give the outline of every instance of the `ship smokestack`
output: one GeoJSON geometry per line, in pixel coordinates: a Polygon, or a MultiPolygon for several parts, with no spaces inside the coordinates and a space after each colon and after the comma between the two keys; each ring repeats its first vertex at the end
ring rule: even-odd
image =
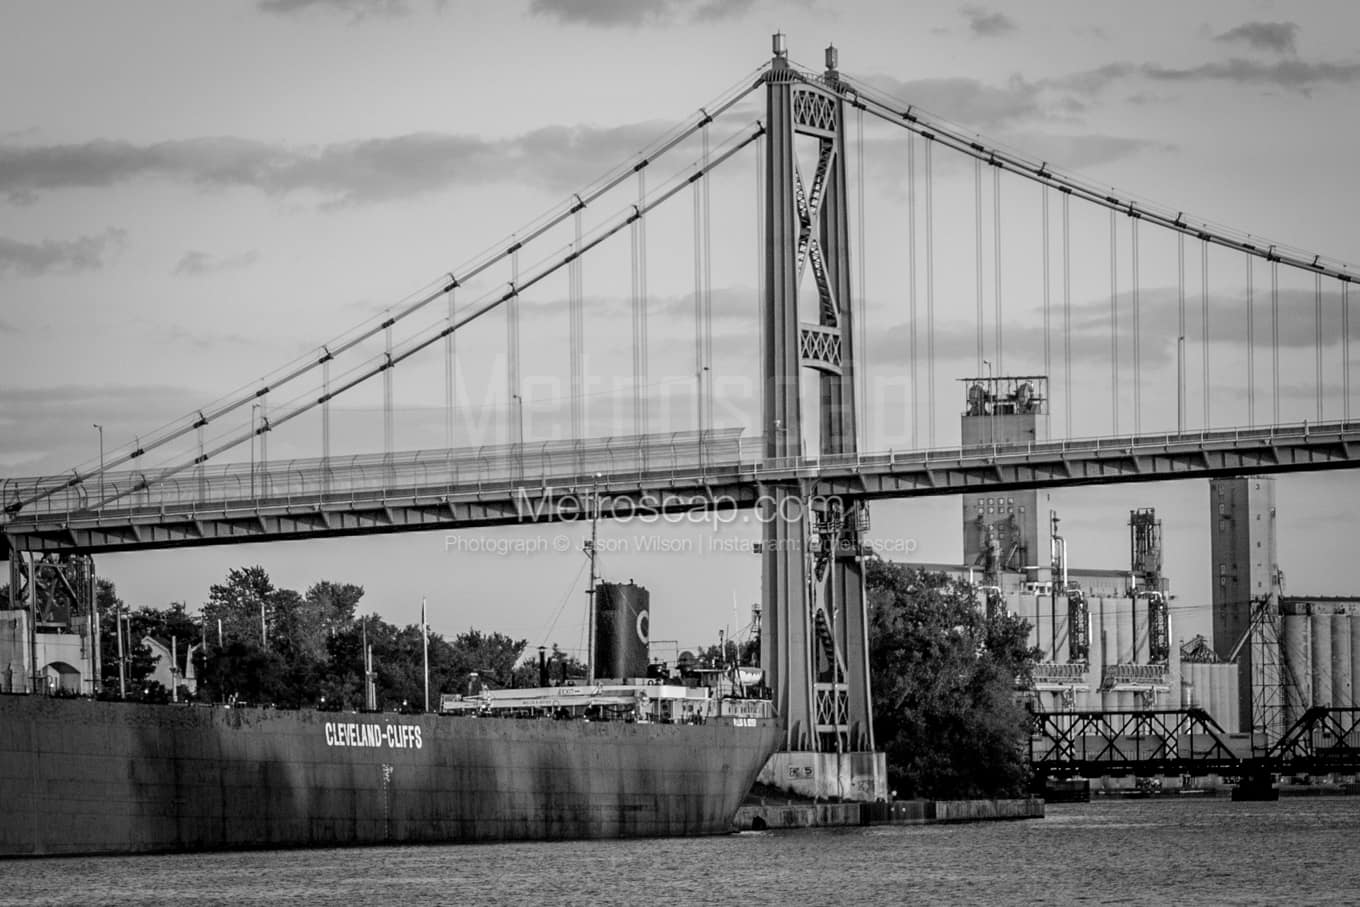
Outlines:
{"type": "Polygon", "coordinates": [[[594,651],[598,666],[594,677],[620,679],[646,677],[649,660],[649,593],[646,588],[630,582],[626,584],[616,583],[600,583],[595,596],[596,610],[594,651]]]}
{"type": "Polygon", "coordinates": [[[549,686],[549,673],[545,646],[538,647],[539,661],[539,687],[545,687],[549,686]]]}

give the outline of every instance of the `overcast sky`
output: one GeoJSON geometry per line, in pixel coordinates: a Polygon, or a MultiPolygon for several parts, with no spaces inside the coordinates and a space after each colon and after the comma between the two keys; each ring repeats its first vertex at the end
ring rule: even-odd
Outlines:
{"type": "MultiPolygon", "coordinates": [[[[1360,261],[1354,224],[1359,12],[1349,2],[1049,3],[991,5],[852,1],[775,4],[750,0],[535,0],[489,4],[415,0],[266,0],[218,4],[7,2],[0,21],[0,427],[0,476],[56,472],[97,458],[99,422],[110,452],[303,355],[469,261],[741,84],[769,58],[771,32],[785,31],[792,60],[818,70],[831,42],[846,74],[980,136],[1113,191],[1352,267],[1360,261]]],[[[99,568],[132,604],[199,603],[230,566],[261,562],[283,586],[328,579],[365,585],[368,605],[396,622],[414,621],[425,594],[436,630],[480,627],[577,648],[585,597],[577,552],[500,556],[443,533],[100,557],[99,568]]],[[[910,411],[905,133],[864,122],[864,301],[869,317],[866,448],[903,448],[926,436],[923,391],[910,411]]],[[[1179,637],[1207,630],[1207,490],[1203,482],[1055,493],[1076,564],[1125,567],[1128,508],[1154,505],[1165,519],[1179,637]]],[[[654,636],[694,646],[745,620],[759,589],[756,557],[713,548],[710,539],[751,539],[752,527],[670,533],[686,552],[606,554],[606,574],[654,589],[654,636]]],[[[741,425],[752,411],[755,292],[753,151],[715,174],[711,188],[716,422],[741,425]]],[[[937,443],[957,439],[958,378],[975,369],[976,242],[971,164],[936,154],[937,443]]],[[[648,225],[651,429],[690,428],[694,290],[690,195],[682,193],[648,225]]],[[[1002,214],[1005,371],[1043,370],[1040,190],[1012,179],[997,202],[984,172],[986,352],[995,361],[993,203],[1002,214]]],[[[1360,593],[1346,562],[1360,501],[1360,481],[1345,472],[1279,479],[1280,553],[1291,593],[1360,593]]],[[[1110,431],[1108,214],[1073,211],[1073,434],[1110,431]]],[[[585,263],[590,428],[599,433],[629,431],[628,233],[585,263]]],[[[1140,252],[1142,429],[1175,427],[1177,291],[1176,241],[1144,232],[1140,252]]],[[[567,379],[564,276],[521,301],[529,437],[561,436],[567,379]]],[[[1213,424],[1246,422],[1243,260],[1214,253],[1210,291],[1213,424]]],[[[497,314],[459,340],[458,443],[493,443],[505,435],[504,323],[497,314]]],[[[1281,419],[1316,417],[1312,280],[1283,275],[1281,285],[1281,419]]],[[[930,562],[960,558],[958,499],[876,505],[873,537],[930,562]]],[[[443,361],[437,350],[396,375],[396,447],[439,447],[444,436],[443,361]]],[[[381,448],[378,388],[336,404],[336,450],[381,448]]],[[[1199,248],[1189,247],[1186,384],[1190,428],[1201,425],[1199,248]]],[[[1330,284],[1324,294],[1322,407],[1330,420],[1342,410],[1339,298],[1330,284]]],[[[1119,319],[1130,325],[1132,233],[1124,218],[1117,226],[1119,319]]],[[[713,127],[714,147],[763,116],[756,94],[713,127]]],[[[316,428],[270,437],[271,458],[315,454],[316,428]]],[[[1255,359],[1257,421],[1270,421],[1270,350],[1255,359]]],[[[1269,336],[1268,270],[1253,271],[1257,340],[1269,336]]],[[[575,550],[582,527],[487,533],[510,544],[565,534],[575,550]]],[[[693,142],[648,178],[655,188],[699,154],[693,142]]],[[[1053,364],[1056,435],[1067,432],[1060,366],[1053,364]]],[[[615,526],[616,547],[637,549],[655,532],[615,526]]],[[[603,223],[630,200],[631,182],[587,223],[603,223]]],[[[504,268],[468,288],[471,298],[511,279],[504,268]]],[[[1132,431],[1132,394],[1120,394],[1121,431],[1132,431]]],[[[1057,287],[1057,199],[1051,212],[1053,287],[1057,287]]],[[[1128,379],[1132,345],[1125,333],[1119,352],[1128,379]]]]}

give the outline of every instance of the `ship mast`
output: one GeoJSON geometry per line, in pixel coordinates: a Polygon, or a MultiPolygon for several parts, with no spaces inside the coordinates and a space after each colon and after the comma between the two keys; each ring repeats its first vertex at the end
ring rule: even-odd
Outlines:
{"type": "Polygon", "coordinates": [[[586,680],[588,685],[594,683],[596,673],[595,654],[595,619],[597,574],[596,569],[596,548],[598,525],[600,513],[599,498],[597,487],[600,474],[597,473],[592,484],[591,503],[591,537],[583,547],[589,561],[588,610],[587,641],[587,675],[586,680]]]}

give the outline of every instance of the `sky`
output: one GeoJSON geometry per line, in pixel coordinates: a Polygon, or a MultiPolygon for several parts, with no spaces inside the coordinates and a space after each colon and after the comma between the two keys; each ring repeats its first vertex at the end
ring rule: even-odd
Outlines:
{"type": "MultiPolygon", "coordinates": [[[[535,0],[490,4],[429,0],[265,0],[217,4],[14,1],[0,10],[0,477],[31,477],[98,462],[101,439],[110,455],[341,336],[495,247],[753,77],[782,31],[793,61],[817,71],[831,42],[846,76],[963,132],[1131,199],[1353,269],[1360,261],[1354,226],[1359,13],[1347,2],[1058,3],[1002,4],[676,0],[535,0]]],[[[856,279],[865,319],[865,450],[957,441],[961,378],[976,371],[976,308],[981,286],[985,358],[1003,372],[1051,375],[1053,437],[1131,432],[1135,404],[1144,432],[1175,428],[1177,382],[1186,385],[1186,426],[1203,427],[1200,249],[1187,248],[1188,320],[1184,368],[1177,373],[1178,264],[1175,238],[1117,223],[1115,264],[1121,381],[1110,372],[1110,227],[1104,210],[1071,212],[1072,374],[1043,357],[1043,260],[1057,319],[1059,202],[1051,198],[1046,248],[1038,187],[985,173],[978,197],[971,163],[935,151],[933,261],[937,318],[935,428],[927,425],[923,365],[911,369],[911,324],[924,337],[923,149],[901,130],[867,117],[851,123],[856,279]],[[1141,308],[1140,399],[1131,390],[1133,274],[1141,308]]],[[[231,567],[262,563],[278,584],[301,589],[321,579],[363,584],[366,606],[399,623],[415,622],[425,596],[435,630],[487,629],[579,650],[585,606],[581,524],[100,556],[97,567],[132,605],[200,604],[231,567]]],[[[745,625],[760,590],[752,524],[603,528],[605,576],[650,586],[657,645],[696,646],[745,625]]],[[[755,154],[745,149],[707,180],[715,425],[752,425],[757,280],[755,154]]],[[[1208,483],[1186,482],[1054,492],[1074,564],[1112,569],[1127,565],[1127,510],[1153,505],[1164,518],[1178,638],[1208,631],[1208,483]]],[[[678,431],[694,427],[694,205],[687,189],[647,218],[649,430],[678,431]]],[[[1360,594],[1346,559],[1360,501],[1360,480],[1347,471],[1278,478],[1280,562],[1291,593],[1360,594]]],[[[631,431],[630,248],[627,230],[584,261],[584,423],[592,435],[631,431]]],[[[1343,414],[1340,298],[1329,282],[1318,326],[1311,277],[1280,275],[1279,408],[1283,422],[1343,414]]],[[[524,437],[559,439],[569,425],[570,281],[556,274],[519,301],[524,437]]],[[[453,431],[458,446],[503,442],[514,420],[506,391],[506,322],[499,311],[459,332],[453,431]]],[[[1248,423],[1245,265],[1217,251],[1209,259],[1212,428],[1248,423]]],[[[871,538],[892,558],[954,563],[962,556],[956,497],[875,504],[871,538]]],[[[430,448],[446,443],[444,359],[439,347],[394,372],[393,447],[430,448]]],[[[332,451],[382,450],[383,390],[374,384],[334,404],[332,451]]],[[[320,425],[312,416],[270,434],[267,451],[238,447],[225,459],[315,457],[320,425]]],[[[752,94],[711,127],[714,152],[764,115],[752,94]]],[[[684,176],[703,150],[692,140],[647,170],[652,191],[684,176]]],[[[1256,422],[1273,416],[1272,356],[1257,346],[1253,387],[1256,422]]],[[[608,223],[637,198],[632,180],[588,208],[586,231],[608,223]]],[[[498,292],[513,275],[501,264],[459,290],[459,306],[498,292]]],[[[1253,267],[1257,342],[1271,333],[1268,268],[1253,267]]],[[[570,222],[519,262],[526,271],[573,240],[570,222]]],[[[438,303],[402,327],[408,337],[445,316],[438,303]]],[[[357,349],[354,361],[383,354],[381,336],[357,349]]]]}

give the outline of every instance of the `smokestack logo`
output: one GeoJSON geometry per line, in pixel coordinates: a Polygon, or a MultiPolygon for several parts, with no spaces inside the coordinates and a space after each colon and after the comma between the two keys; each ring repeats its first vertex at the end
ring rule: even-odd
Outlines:
{"type": "Polygon", "coordinates": [[[639,611],[635,623],[635,627],[637,635],[641,643],[645,645],[649,645],[649,611],[645,609],[639,611]]]}

